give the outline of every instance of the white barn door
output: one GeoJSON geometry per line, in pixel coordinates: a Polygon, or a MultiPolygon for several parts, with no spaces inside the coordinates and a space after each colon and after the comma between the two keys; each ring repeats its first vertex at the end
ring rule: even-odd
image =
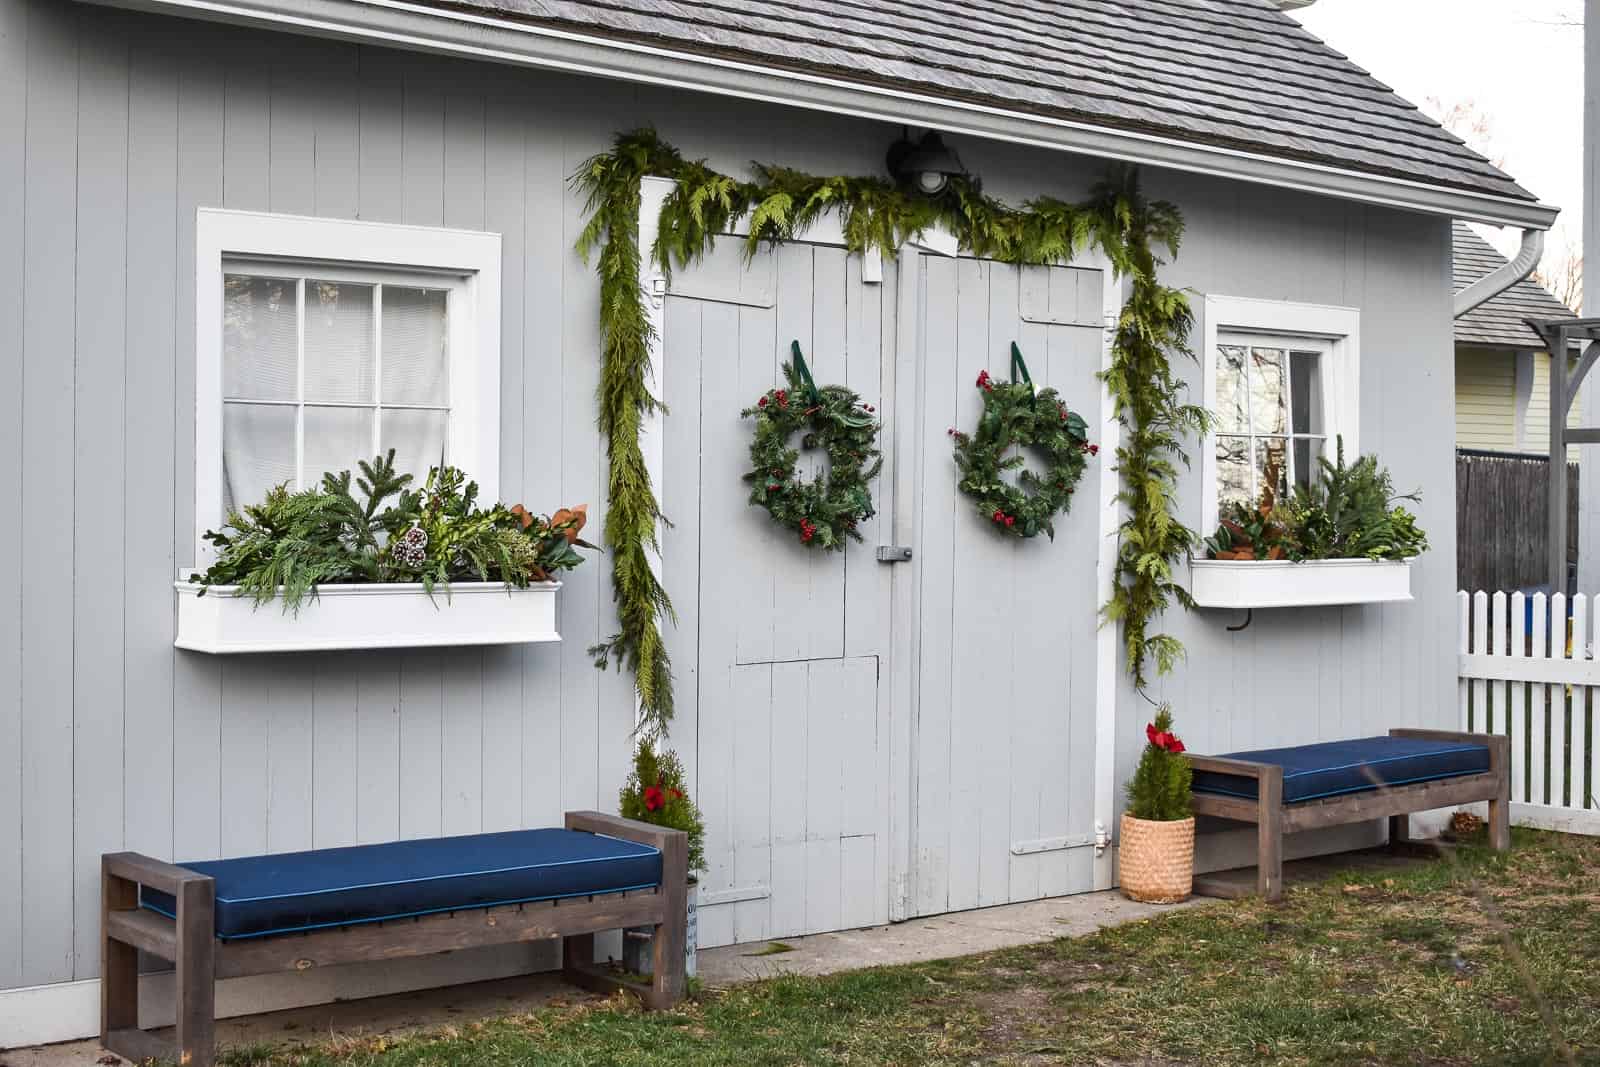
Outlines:
{"type": "MultiPolygon", "coordinates": [[[[881,285],[862,282],[862,261],[834,246],[795,243],[764,251],[746,265],[738,238],[724,238],[703,262],[675,277],[665,302],[662,338],[663,393],[670,411],[663,423],[662,500],[671,523],[663,538],[663,576],[681,618],[666,633],[676,672],[677,715],[669,742],[687,758],[708,826],[708,870],[700,886],[700,943],[714,945],[876,924],[889,919],[886,699],[880,699],[880,669],[888,644],[890,568],[875,562],[879,520],[863,524],[864,541],[840,553],[808,549],[745,499],[751,424],[738,413],[783,380],[780,367],[797,339],[819,384],[845,383],[875,407],[882,403],[885,352],[893,355],[893,270],[881,285]]],[[[882,513],[887,479],[879,478],[873,495],[882,513]]]]}
{"type": "Polygon", "coordinates": [[[979,260],[917,255],[903,258],[911,284],[900,303],[901,315],[915,317],[915,336],[902,325],[896,392],[901,401],[897,443],[916,471],[900,473],[915,544],[909,595],[895,597],[910,626],[895,650],[910,660],[895,671],[896,682],[910,691],[894,705],[908,710],[907,746],[908,818],[895,871],[897,919],[1091,890],[1095,887],[1097,562],[1101,547],[1100,482],[1110,451],[1090,462],[1069,513],[1057,521],[1055,538],[1014,539],[998,534],[959,490],[948,430],[974,428],[983,402],[975,381],[982,369],[1005,381],[1011,342],[1018,343],[1037,386],[1053,385],[1099,436],[1102,388],[1095,377],[1102,364],[1102,271],[1067,267],[1019,268],[979,260]]]}

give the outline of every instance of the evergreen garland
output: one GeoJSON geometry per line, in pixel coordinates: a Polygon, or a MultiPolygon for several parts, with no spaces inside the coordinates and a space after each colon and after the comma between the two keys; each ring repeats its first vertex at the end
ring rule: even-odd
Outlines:
{"type": "Polygon", "coordinates": [[[1121,527],[1115,589],[1103,616],[1123,627],[1128,668],[1138,686],[1145,685],[1147,659],[1167,671],[1182,652],[1176,638],[1148,632],[1150,621],[1175,598],[1188,608],[1189,594],[1174,582],[1171,568],[1197,541],[1173,513],[1173,493],[1185,435],[1205,429],[1204,409],[1182,403],[1183,386],[1168,363],[1168,351],[1189,355],[1190,308],[1183,292],[1159,284],[1156,244],[1175,254],[1183,224],[1175,206],[1143,197],[1135,168],[1116,166],[1081,205],[1042,196],[1015,209],[985,194],[976,178],[953,177],[944,193],[933,199],[905,191],[885,177],[811,176],[786,168],[753,164],[754,181],[741,181],[685,158],[648,128],[619,134],[610,150],[585,161],[572,180],[586,196],[589,218],[576,246],[585,259],[597,251],[601,288],[602,362],[599,423],[609,454],[606,542],[612,551],[613,588],[622,629],[593,650],[602,668],[613,657],[633,670],[646,726],[660,729],[672,715],[671,673],[657,620],[673,616],[670,601],[646,562],[662,517],[637,438],[643,416],[661,407],[648,388],[650,328],[638,279],[640,182],[648,174],[677,182],[662,207],[652,260],[665,276],[702,258],[714,239],[748,213],[747,251],[792,238],[825,214],[837,213],[849,251],[875,250],[891,257],[918,232],[943,225],[971,255],[1016,264],[1064,263],[1089,248],[1100,248],[1132,288],[1116,331],[1110,369],[1103,374],[1118,418],[1128,432],[1116,456],[1128,515],[1121,527]]]}
{"type": "Polygon", "coordinates": [[[875,442],[879,428],[871,405],[864,403],[854,391],[838,384],[817,388],[800,369],[805,365],[797,341],[794,345],[795,361],[782,364],[788,387],[771,389],[740,414],[757,420],[750,451],[752,469],[742,477],[751,485],[750,505],[764,507],[780,525],[795,531],[802,544],[827,550],[844,549],[847,540],[863,541],[857,526],[875,513],[868,484],[881,471],[882,459],[875,442]],[[789,442],[799,432],[803,449],[821,449],[828,458],[829,469],[808,482],[799,477],[795,468],[800,454],[789,442]]]}

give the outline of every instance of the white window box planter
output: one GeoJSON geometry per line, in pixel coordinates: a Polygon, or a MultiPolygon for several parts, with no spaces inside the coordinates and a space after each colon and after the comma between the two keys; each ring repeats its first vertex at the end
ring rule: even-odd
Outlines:
{"type": "Polygon", "coordinates": [[[1392,602],[1412,599],[1410,578],[1411,561],[1379,561],[1352,559],[1305,561],[1245,561],[1192,559],[1190,592],[1199,607],[1243,609],[1392,602]]]}
{"type": "Polygon", "coordinates": [[[542,583],[519,589],[496,582],[454,582],[447,588],[436,586],[431,597],[420,584],[324,584],[294,612],[286,612],[278,599],[257,606],[252,599],[236,595],[237,587],[216,585],[200,597],[200,586],[185,581],[176,582],[178,605],[177,648],[210,653],[243,653],[407,647],[493,645],[560,641],[555,622],[555,598],[560,582],[542,583]]]}

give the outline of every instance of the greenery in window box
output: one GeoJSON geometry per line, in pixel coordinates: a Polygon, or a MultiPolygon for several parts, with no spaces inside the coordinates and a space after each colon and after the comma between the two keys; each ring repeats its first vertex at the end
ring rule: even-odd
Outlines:
{"type": "MultiPolygon", "coordinates": [[[[1278,504],[1270,487],[1254,509],[1236,504],[1222,520],[1215,535],[1204,542],[1211,559],[1290,559],[1295,561],[1336,559],[1405,560],[1418,556],[1428,548],[1426,533],[1418,526],[1415,515],[1398,502],[1416,502],[1419,493],[1396,494],[1389,471],[1379,466],[1376,456],[1366,455],[1346,464],[1342,438],[1337,441],[1335,461],[1319,457],[1320,474],[1307,485],[1298,486],[1288,501],[1278,504]]],[[[1268,485],[1276,483],[1276,471],[1268,468],[1268,485]]]]}
{"type": "Polygon", "coordinates": [[[688,839],[688,870],[691,877],[706,869],[704,850],[705,829],[701,813],[690,795],[680,759],[674,751],[657,752],[654,740],[641,737],[636,746],[633,770],[619,793],[619,814],[623,817],[685,832],[688,839]]]}
{"type": "Polygon", "coordinates": [[[411,490],[412,475],[396,473],[393,452],[359,463],[360,477],[352,481],[351,472],[325,473],[319,486],[293,493],[284,484],[271,489],[263,501],[231,512],[222,529],[204,535],[217,549],[217,560],[205,573],[190,576],[204,591],[213,586],[235,586],[259,605],[281,596],[285,612],[296,612],[321,583],[421,583],[428,592],[454,581],[502,581],[518,588],[549,580],[584,561],[579,548],[594,548],[578,536],[586,521],[586,506],[561,510],[549,517],[535,516],[520,505],[482,507],[477,500],[478,486],[455,467],[433,467],[420,490],[411,490]]]}
{"type": "Polygon", "coordinates": [[[1126,787],[1129,814],[1138,819],[1166,822],[1183,820],[1191,816],[1191,790],[1192,770],[1182,741],[1172,732],[1173,718],[1170,706],[1164,704],[1158,709],[1155,720],[1146,727],[1147,742],[1133,776],[1126,787]]]}

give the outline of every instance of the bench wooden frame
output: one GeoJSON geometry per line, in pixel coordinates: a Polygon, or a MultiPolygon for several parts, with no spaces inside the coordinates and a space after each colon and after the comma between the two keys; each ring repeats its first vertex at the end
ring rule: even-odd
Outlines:
{"type": "Polygon", "coordinates": [[[291,971],[362,961],[408,958],[482,946],[562,938],[564,974],[578,985],[606,992],[627,989],[655,1010],[672,1006],[684,993],[687,886],[687,839],[684,833],[596,812],[567,812],[565,827],[651,845],[662,852],[663,880],[655,889],[502,906],[227,942],[215,938],[213,880],[208,876],[135,853],[106,854],[102,858],[102,930],[101,1043],[108,1050],[135,1062],[153,1058],[174,1060],[186,1067],[212,1067],[215,1061],[214,994],[216,979],[291,971]],[[141,950],[174,962],[177,980],[175,1041],[167,1042],[138,1027],[138,954],[141,950]],[[594,933],[637,926],[654,926],[653,968],[647,985],[608,972],[594,963],[594,933]],[[138,907],[139,885],[170,894],[178,904],[176,920],[138,907]]]}
{"type": "MultiPolygon", "coordinates": [[[[1190,755],[1192,769],[1254,778],[1258,784],[1256,799],[1197,792],[1191,796],[1194,813],[1257,824],[1257,891],[1269,901],[1282,899],[1283,834],[1385,817],[1389,817],[1391,845],[1400,846],[1409,842],[1409,813],[1488,800],[1490,845],[1497,850],[1509,849],[1510,739],[1502,736],[1419,729],[1393,729],[1389,736],[1482,744],[1490,749],[1490,769],[1485,772],[1285,804],[1283,800],[1283,767],[1223,757],[1190,755]]],[[[1245,895],[1236,884],[1197,875],[1194,890],[1199,895],[1230,897],[1245,895]]]]}

